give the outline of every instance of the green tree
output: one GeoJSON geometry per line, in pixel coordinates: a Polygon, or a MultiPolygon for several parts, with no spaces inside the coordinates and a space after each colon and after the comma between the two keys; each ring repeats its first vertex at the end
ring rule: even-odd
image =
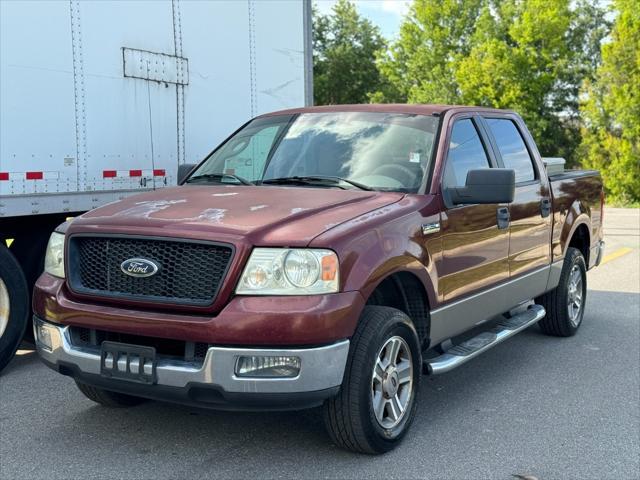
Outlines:
{"type": "Polygon", "coordinates": [[[398,39],[389,50],[380,56],[378,64],[384,79],[381,89],[370,96],[372,100],[380,102],[441,103],[459,103],[460,94],[455,74],[457,61],[469,53],[471,47],[470,42],[482,0],[414,0],[406,17],[401,25],[398,39]]]}
{"type": "Polygon", "coordinates": [[[456,74],[464,103],[514,109],[523,115],[543,155],[558,154],[569,155],[570,151],[558,151],[558,146],[575,145],[571,140],[577,133],[571,134],[571,126],[562,121],[563,110],[569,103],[567,97],[572,90],[564,88],[563,82],[571,79],[568,71],[572,54],[568,40],[571,23],[571,12],[568,0],[558,0],[551,2],[544,0],[504,0],[493,12],[485,4],[474,38],[474,44],[469,55],[460,60],[456,74]]]}
{"type": "Polygon", "coordinates": [[[614,201],[640,203],[640,9],[634,0],[616,0],[614,4],[618,14],[615,21],[610,41],[602,45],[602,65],[598,68],[595,80],[586,82],[583,91],[586,99],[581,108],[584,118],[583,139],[580,152],[584,155],[583,164],[588,167],[601,169],[608,194],[614,201]]]}
{"type": "Polygon", "coordinates": [[[387,46],[378,28],[368,20],[360,17],[354,4],[347,0],[339,0],[334,6],[331,15],[321,15],[314,9],[314,100],[316,104],[367,103],[368,93],[380,88],[380,74],[376,66],[376,53],[387,46]]]}
{"type": "Polygon", "coordinates": [[[391,47],[390,52],[379,59],[379,67],[385,79],[384,87],[370,97],[377,101],[404,101],[422,103],[460,103],[514,109],[523,115],[543,154],[566,156],[571,164],[575,157],[574,152],[580,140],[578,101],[579,87],[584,78],[591,78],[598,62],[600,41],[608,32],[602,9],[596,0],[559,0],[552,2],[545,0],[416,0],[401,27],[399,39],[391,47]]]}
{"type": "Polygon", "coordinates": [[[592,78],[599,58],[599,46],[608,29],[603,10],[596,2],[585,0],[574,2],[559,0],[552,2],[545,0],[503,0],[490,7],[485,5],[474,36],[474,45],[469,55],[460,61],[457,76],[462,93],[463,102],[516,110],[523,115],[543,155],[564,156],[572,166],[577,162],[575,151],[580,141],[578,98],[579,88],[584,79],[592,78]]]}

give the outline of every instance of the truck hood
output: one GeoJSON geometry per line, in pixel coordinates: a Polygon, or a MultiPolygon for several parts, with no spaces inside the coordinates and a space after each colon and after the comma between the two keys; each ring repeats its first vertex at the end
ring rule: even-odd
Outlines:
{"type": "Polygon", "coordinates": [[[172,236],[218,240],[240,238],[258,246],[306,246],[312,239],[335,226],[364,214],[399,201],[404,195],[400,193],[334,189],[269,186],[237,186],[188,185],[180,187],[166,188],[130,197],[93,210],[75,219],[70,226],[69,232],[119,233],[172,236]]]}

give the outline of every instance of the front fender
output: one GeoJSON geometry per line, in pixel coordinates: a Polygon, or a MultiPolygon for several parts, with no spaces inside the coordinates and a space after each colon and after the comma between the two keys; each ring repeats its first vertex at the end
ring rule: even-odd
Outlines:
{"type": "MultiPolygon", "coordinates": [[[[422,236],[418,231],[408,236],[407,229],[397,224],[396,228],[372,229],[361,235],[352,242],[350,250],[342,263],[343,291],[359,290],[366,300],[384,279],[396,273],[405,272],[414,275],[424,287],[430,305],[437,305],[437,275],[435,264],[441,250],[441,238],[436,238],[429,242],[425,242],[422,236]]],[[[410,219],[405,226],[415,225],[415,219],[410,219]]]]}
{"type": "Polygon", "coordinates": [[[355,218],[334,228],[314,239],[309,246],[320,248],[329,248],[337,252],[340,260],[341,291],[359,291],[366,300],[380,283],[390,275],[400,272],[407,272],[415,276],[423,284],[431,309],[438,305],[438,288],[436,266],[441,261],[442,251],[442,241],[440,235],[426,236],[421,229],[423,224],[438,223],[440,219],[440,206],[437,197],[426,195],[408,195],[400,201],[355,218]]]}

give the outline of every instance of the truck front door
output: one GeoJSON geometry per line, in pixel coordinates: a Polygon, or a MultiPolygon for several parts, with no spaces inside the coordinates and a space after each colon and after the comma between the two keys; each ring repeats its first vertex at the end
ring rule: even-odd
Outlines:
{"type": "MultiPolygon", "coordinates": [[[[507,208],[507,205],[489,204],[453,205],[448,199],[448,188],[465,185],[467,172],[472,169],[497,167],[490,145],[484,143],[479,132],[479,117],[468,115],[456,118],[452,128],[441,183],[441,190],[443,202],[441,229],[444,256],[439,285],[439,289],[444,298],[444,309],[449,304],[461,301],[477,292],[507,280],[509,276],[508,257],[509,228],[498,228],[497,221],[498,210],[507,208]]],[[[449,333],[457,333],[466,329],[478,322],[478,318],[455,308],[450,310],[447,321],[449,333]]]]}

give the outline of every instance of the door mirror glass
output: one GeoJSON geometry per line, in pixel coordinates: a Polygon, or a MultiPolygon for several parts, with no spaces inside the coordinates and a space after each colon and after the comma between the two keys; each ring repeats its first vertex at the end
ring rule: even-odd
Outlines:
{"type": "Polygon", "coordinates": [[[182,184],[189,174],[196,166],[196,164],[180,164],[178,167],[178,172],[177,176],[178,184],[182,184]]]}
{"type": "Polygon", "coordinates": [[[481,204],[510,203],[513,201],[515,190],[515,171],[511,169],[486,168],[488,169],[476,169],[468,171],[464,187],[456,187],[449,189],[451,201],[455,204],[481,204]]]}

